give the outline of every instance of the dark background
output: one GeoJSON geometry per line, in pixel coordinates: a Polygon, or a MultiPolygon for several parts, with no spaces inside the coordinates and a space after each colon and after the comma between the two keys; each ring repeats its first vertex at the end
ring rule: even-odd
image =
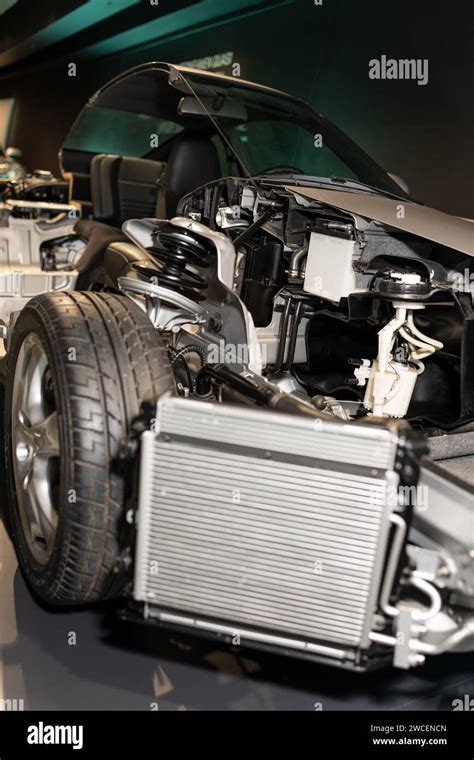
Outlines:
{"type": "Polygon", "coordinates": [[[25,165],[58,171],[57,152],[79,108],[102,83],[128,67],[151,59],[180,62],[231,51],[241,68],[241,77],[276,86],[305,98],[342,128],[386,169],[405,178],[414,197],[430,205],[461,216],[474,217],[473,102],[474,71],[472,49],[474,21],[472,0],[385,0],[324,0],[316,7],[313,0],[160,0],[156,6],[145,0],[0,0],[0,69],[0,98],[15,97],[16,109],[9,143],[23,149],[25,165]],[[429,83],[423,87],[415,81],[369,80],[368,61],[384,54],[394,58],[429,59],[429,83]],[[77,77],[68,77],[68,66],[72,62],[77,64],[77,77]]]}

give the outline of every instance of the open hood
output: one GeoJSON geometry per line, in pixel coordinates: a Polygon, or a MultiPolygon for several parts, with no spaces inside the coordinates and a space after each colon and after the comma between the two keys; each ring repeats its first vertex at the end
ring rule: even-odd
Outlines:
{"type": "Polygon", "coordinates": [[[327,204],[348,212],[359,215],[427,239],[474,257],[474,223],[408,200],[396,199],[370,194],[319,188],[289,185],[285,188],[294,194],[304,206],[307,202],[316,201],[327,204]]]}

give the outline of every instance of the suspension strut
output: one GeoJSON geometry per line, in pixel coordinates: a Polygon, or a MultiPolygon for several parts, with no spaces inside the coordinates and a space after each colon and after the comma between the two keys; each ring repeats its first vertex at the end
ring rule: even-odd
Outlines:
{"type": "Polygon", "coordinates": [[[134,269],[146,277],[155,277],[159,285],[179,293],[195,301],[202,301],[205,297],[203,291],[207,289],[208,285],[206,281],[196,269],[209,267],[208,257],[214,250],[212,243],[197,233],[167,223],[156,229],[153,233],[153,245],[146,249],[149,254],[157,260],[160,269],[156,270],[137,264],[134,269]]]}

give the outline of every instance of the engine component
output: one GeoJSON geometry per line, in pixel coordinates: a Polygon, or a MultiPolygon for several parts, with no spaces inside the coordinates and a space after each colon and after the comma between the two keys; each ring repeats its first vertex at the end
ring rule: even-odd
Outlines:
{"type": "Polygon", "coordinates": [[[424,371],[422,360],[442,348],[443,344],[422,334],[414,323],[413,310],[425,308],[422,304],[402,302],[394,302],[395,316],[378,334],[379,342],[378,355],[373,364],[364,359],[354,373],[360,386],[367,384],[363,405],[375,416],[404,417],[408,410],[418,375],[424,371]],[[395,339],[397,335],[405,341],[407,352],[405,361],[396,360],[404,358],[404,351],[394,352],[395,339]]]}
{"type": "Polygon", "coordinates": [[[70,212],[76,213],[76,209],[72,206],[20,200],[9,200],[0,204],[0,321],[8,327],[13,323],[15,314],[21,310],[32,296],[51,291],[70,291],[74,289],[77,279],[77,272],[72,271],[68,272],[52,271],[44,267],[44,258],[41,252],[50,243],[73,236],[74,222],[70,212]]]}
{"type": "MultiPolygon", "coordinates": [[[[161,263],[161,269],[158,273],[152,272],[162,286],[175,291],[193,300],[199,301],[204,299],[203,291],[208,287],[206,280],[196,271],[196,267],[205,268],[209,266],[207,259],[208,255],[213,251],[213,246],[209,241],[195,233],[169,224],[156,227],[153,233],[154,245],[146,250],[161,263]]],[[[136,266],[140,270],[144,267],[136,266]]]]}
{"type": "Polygon", "coordinates": [[[265,366],[272,366],[272,372],[278,372],[277,366],[283,367],[289,358],[289,350],[290,334],[292,339],[291,352],[291,364],[301,364],[307,361],[307,354],[305,337],[308,320],[300,311],[297,325],[293,320],[293,326],[290,330],[290,318],[292,314],[294,319],[294,306],[289,295],[282,292],[276,298],[274,302],[274,310],[271,322],[267,327],[257,327],[258,339],[260,343],[265,366]]]}
{"type": "Polygon", "coordinates": [[[131,220],[125,223],[123,229],[136,245],[158,261],[159,268],[154,268],[132,263],[128,275],[119,278],[118,285],[147,311],[154,325],[160,330],[177,330],[193,322],[197,327],[197,332],[190,337],[185,333],[185,344],[174,343],[172,347],[178,350],[191,342],[201,344],[206,347],[230,345],[233,358],[230,362],[237,370],[247,366],[254,371],[262,372],[262,359],[252,316],[233,289],[235,270],[236,252],[232,243],[223,233],[211,230],[200,223],[184,217],[174,217],[170,222],[157,220],[131,220]]]}
{"type": "Polygon", "coordinates": [[[251,246],[247,252],[245,269],[241,292],[241,298],[251,313],[256,327],[268,326],[272,319],[274,304],[274,298],[277,292],[283,285],[282,270],[283,244],[279,241],[262,239],[257,246],[251,246]]]}
{"type": "Polygon", "coordinates": [[[279,373],[283,368],[291,369],[295,359],[296,347],[298,339],[298,331],[304,312],[304,302],[300,299],[295,299],[290,293],[286,292],[281,294],[285,303],[279,327],[278,348],[273,371],[279,373]]]}
{"type": "Polygon", "coordinates": [[[383,364],[376,363],[369,377],[364,402],[365,408],[371,410],[374,416],[381,416],[404,417],[408,409],[419,372],[418,368],[397,362],[392,358],[383,370],[383,364]]]}
{"type": "Polygon", "coordinates": [[[355,241],[346,236],[342,236],[334,234],[324,234],[317,232],[311,233],[306,265],[304,283],[304,290],[309,293],[334,302],[338,302],[356,290],[356,277],[353,268],[353,262],[358,250],[355,241]]]}
{"type": "Polygon", "coordinates": [[[430,294],[431,286],[429,280],[423,280],[419,274],[415,273],[390,272],[388,276],[376,277],[374,284],[374,290],[381,295],[394,299],[425,297],[430,294]]]}
{"type": "Polygon", "coordinates": [[[35,170],[32,175],[28,175],[20,180],[12,181],[5,187],[3,194],[3,200],[11,199],[35,202],[47,202],[57,204],[67,204],[69,195],[69,183],[64,180],[57,180],[51,172],[43,170],[35,170]]]}
{"type": "Polygon", "coordinates": [[[402,451],[396,427],[318,420],[298,415],[276,414],[269,411],[167,397],[158,404],[155,432],[143,433],[134,599],[145,603],[145,617],[203,631],[239,636],[240,641],[294,651],[361,669],[370,647],[370,635],[376,625],[376,612],[395,501],[388,495],[399,480],[393,468],[402,451]]]}
{"type": "Polygon", "coordinates": [[[222,229],[229,229],[234,228],[247,227],[249,224],[248,220],[241,218],[241,208],[237,205],[230,207],[223,207],[219,208],[216,214],[216,224],[222,229]]]}
{"type": "Polygon", "coordinates": [[[234,372],[225,365],[205,366],[198,379],[200,389],[207,395],[210,386],[219,389],[214,395],[219,398],[267,407],[279,412],[308,415],[314,418],[324,418],[329,416],[319,411],[306,399],[296,394],[283,391],[277,384],[273,384],[261,376],[248,370],[238,374],[234,372]]]}
{"type": "Polygon", "coordinates": [[[40,248],[40,255],[42,264],[42,268],[46,271],[56,271],[73,269],[78,262],[85,250],[87,244],[84,239],[76,235],[69,235],[43,242],[40,248]]]}
{"type": "Polygon", "coordinates": [[[288,272],[288,278],[293,281],[298,280],[301,276],[302,270],[306,263],[305,261],[308,251],[307,246],[303,246],[296,249],[291,256],[290,265],[288,272]]]}

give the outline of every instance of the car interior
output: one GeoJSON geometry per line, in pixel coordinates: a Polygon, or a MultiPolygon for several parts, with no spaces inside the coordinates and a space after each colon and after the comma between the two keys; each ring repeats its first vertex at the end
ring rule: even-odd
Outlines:
{"type": "MultiPolygon", "coordinates": [[[[220,178],[222,174],[217,148],[211,139],[205,135],[186,131],[174,138],[167,162],[155,160],[108,154],[97,154],[90,160],[90,218],[84,217],[76,223],[75,232],[87,241],[87,246],[78,267],[81,273],[101,269],[105,252],[111,243],[129,241],[120,228],[126,220],[134,218],[172,218],[176,213],[177,204],[182,197],[199,186],[220,178]]],[[[135,261],[137,255],[132,246],[128,245],[108,254],[108,264],[116,270],[118,262],[113,261],[115,256],[135,261]]]]}

